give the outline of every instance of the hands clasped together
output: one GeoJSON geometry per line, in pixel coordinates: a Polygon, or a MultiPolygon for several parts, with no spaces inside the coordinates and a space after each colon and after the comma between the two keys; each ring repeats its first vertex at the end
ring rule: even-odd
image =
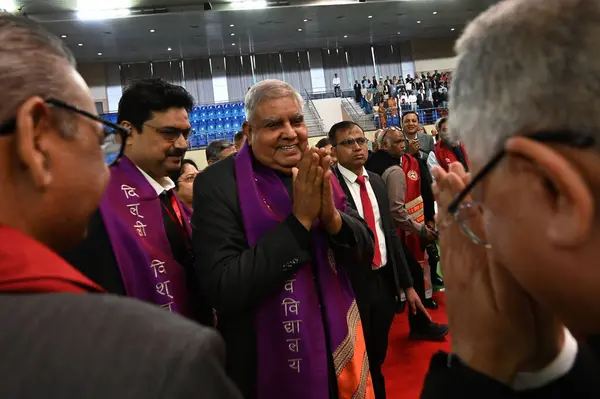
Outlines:
{"type": "Polygon", "coordinates": [[[330,168],[331,162],[331,157],[325,149],[307,148],[304,152],[301,160],[297,166],[292,169],[293,177],[293,204],[292,213],[308,231],[316,220],[320,219],[327,232],[333,235],[338,233],[342,225],[341,217],[335,206],[331,184],[332,172],[330,168]]]}

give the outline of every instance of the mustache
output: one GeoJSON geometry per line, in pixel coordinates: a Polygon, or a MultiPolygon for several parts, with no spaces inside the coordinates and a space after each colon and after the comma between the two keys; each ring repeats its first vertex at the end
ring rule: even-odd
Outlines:
{"type": "Polygon", "coordinates": [[[187,150],[181,149],[174,149],[166,153],[167,158],[168,157],[182,157],[185,155],[186,151],[187,150]]]}

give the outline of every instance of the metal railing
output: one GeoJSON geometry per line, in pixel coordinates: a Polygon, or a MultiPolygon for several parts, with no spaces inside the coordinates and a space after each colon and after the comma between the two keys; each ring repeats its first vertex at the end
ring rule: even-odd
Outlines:
{"type": "Polygon", "coordinates": [[[308,128],[313,127],[313,129],[309,129],[309,136],[318,136],[323,135],[325,131],[323,121],[317,109],[312,100],[311,96],[305,88],[305,97],[308,113],[312,115],[314,119],[314,122],[316,122],[316,126],[311,126],[307,123],[308,128]],[[316,132],[314,128],[316,128],[316,132]]]}

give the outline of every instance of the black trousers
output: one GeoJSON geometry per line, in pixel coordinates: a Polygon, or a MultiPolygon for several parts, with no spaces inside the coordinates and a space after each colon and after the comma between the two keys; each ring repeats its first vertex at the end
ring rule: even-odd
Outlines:
{"type": "MultiPolygon", "coordinates": [[[[413,287],[421,300],[425,300],[425,282],[423,269],[419,263],[411,257],[407,257],[408,263],[409,271],[413,280],[413,287]]],[[[430,325],[430,321],[421,310],[417,310],[417,314],[413,314],[408,303],[407,306],[410,330],[413,331],[422,331],[430,325]]]]}
{"type": "Polygon", "coordinates": [[[388,344],[388,335],[394,318],[396,305],[395,300],[394,278],[392,268],[387,266],[377,270],[371,271],[368,275],[368,280],[362,293],[356,297],[364,332],[371,376],[376,399],[386,399],[384,375],[382,373],[382,368],[386,355],[388,344]]]}

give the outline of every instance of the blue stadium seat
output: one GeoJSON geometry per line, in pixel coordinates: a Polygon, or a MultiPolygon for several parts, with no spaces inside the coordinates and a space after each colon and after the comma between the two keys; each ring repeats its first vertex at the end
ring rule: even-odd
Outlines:
{"type": "Polygon", "coordinates": [[[207,139],[208,143],[212,142],[212,141],[216,140],[216,134],[213,129],[213,131],[209,131],[207,135],[207,139]]]}
{"type": "Polygon", "coordinates": [[[223,106],[223,116],[229,116],[231,113],[232,108],[231,104],[226,104],[224,105],[223,106]]]}
{"type": "Polygon", "coordinates": [[[215,106],[213,105],[209,106],[208,107],[208,116],[209,118],[213,118],[217,115],[216,114],[215,106]]]}
{"type": "Polygon", "coordinates": [[[202,132],[199,134],[199,138],[198,143],[200,147],[204,147],[207,146],[208,142],[208,140],[206,132],[202,132]]]}

